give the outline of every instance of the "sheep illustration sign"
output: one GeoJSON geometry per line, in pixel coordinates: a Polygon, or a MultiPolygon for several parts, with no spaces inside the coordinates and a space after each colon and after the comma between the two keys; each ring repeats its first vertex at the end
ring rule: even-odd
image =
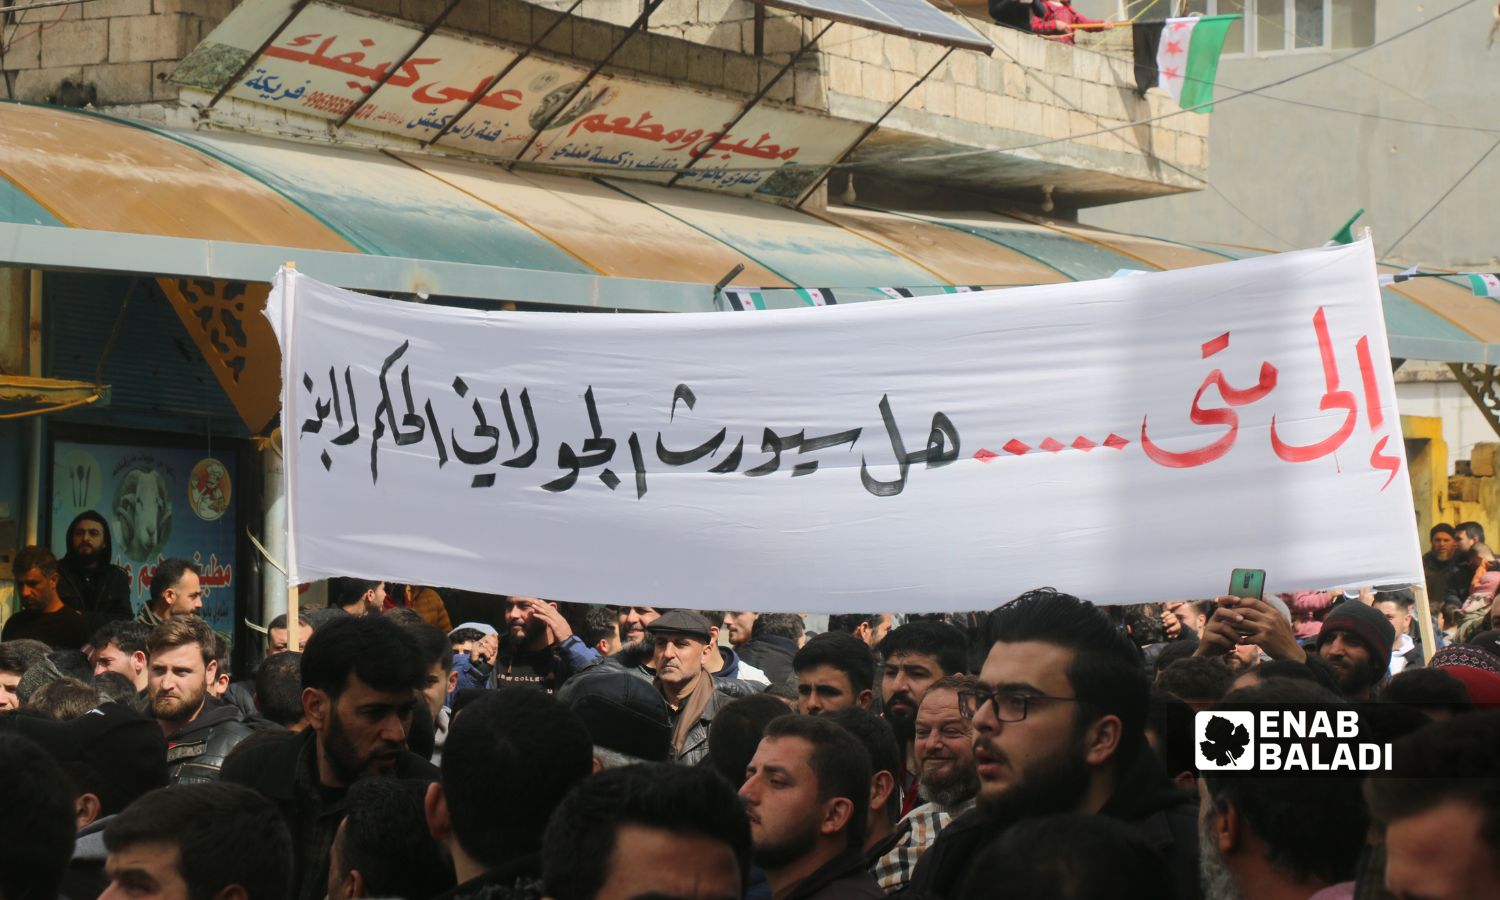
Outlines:
{"type": "Polygon", "coordinates": [[[219,632],[233,633],[238,501],[233,492],[234,454],[208,452],[202,447],[163,447],[59,440],[53,443],[52,495],[49,545],[60,558],[69,549],[67,529],[78,514],[93,509],[109,522],[111,545],[109,561],[123,569],[129,578],[133,607],[138,611],[149,599],[152,574],[163,559],[179,557],[198,565],[203,592],[202,616],[219,632]]]}

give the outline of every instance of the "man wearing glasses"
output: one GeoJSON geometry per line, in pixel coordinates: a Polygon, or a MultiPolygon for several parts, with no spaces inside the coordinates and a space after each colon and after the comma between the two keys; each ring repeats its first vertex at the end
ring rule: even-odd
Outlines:
{"type": "Polygon", "coordinates": [[[1176,791],[1143,737],[1150,690],[1137,648],[1093,604],[1047,589],[1029,592],[991,614],[991,647],[976,686],[958,691],[959,709],[974,724],[974,757],[981,780],[977,808],[949,825],[918,863],[909,888],[919,894],[949,899],[957,894],[971,860],[1007,827],[1023,819],[1062,813],[1100,814],[1126,822],[1160,851],[1182,898],[1198,897],[1196,815],[1191,799],[1176,791]]]}

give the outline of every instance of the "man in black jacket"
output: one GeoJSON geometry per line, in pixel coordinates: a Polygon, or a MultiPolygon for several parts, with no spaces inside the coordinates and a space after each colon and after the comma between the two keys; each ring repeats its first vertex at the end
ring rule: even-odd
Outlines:
{"type": "Polygon", "coordinates": [[[794,685],[795,674],[793,666],[793,658],[800,647],[805,631],[803,622],[799,614],[760,614],[753,625],[750,640],[737,648],[740,658],[764,672],[773,690],[788,685],[794,685]]]}
{"type": "Polygon", "coordinates": [[[111,561],[113,553],[112,536],[108,523],[102,515],[90,509],[77,515],[66,531],[67,550],[59,565],[58,593],[64,604],[83,613],[91,631],[113,620],[131,618],[133,614],[129,576],[111,561]]]}
{"type": "Polygon", "coordinates": [[[440,900],[463,900],[527,895],[540,884],[543,872],[541,855],[544,826],[570,789],[593,773],[593,750],[590,736],[582,721],[548,694],[510,684],[485,693],[465,705],[453,721],[443,752],[440,783],[428,787],[424,806],[431,835],[449,848],[458,885],[440,900]]]}
{"type": "Polygon", "coordinates": [[[975,726],[974,752],[981,783],[977,809],[950,823],[917,866],[909,889],[928,897],[955,898],[970,864],[982,848],[1016,821],[1059,813],[1101,814],[1128,824],[1164,856],[1179,899],[1199,897],[1196,812],[1192,800],[1174,788],[1143,737],[1150,693],[1137,649],[1095,606],[1071,596],[1044,589],[1028,593],[991,614],[990,635],[993,645],[980,674],[978,688],[959,691],[960,708],[975,726]]]}
{"type": "Polygon", "coordinates": [[[210,698],[207,687],[217,677],[216,637],[208,624],[196,616],[175,617],[155,627],[147,639],[148,665],[148,694],[151,711],[167,740],[168,776],[172,784],[217,781],[226,756],[253,732],[237,708],[210,698]]]}
{"type": "Polygon", "coordinates": [[[771,721],[747,770],[747,778],[739,793],[747,809],[755,861],[764,871],[769,887],[777,900],[878,900],[885,896],[866,866],[863,850],[870,795],[871,763],[868,751],[848,730],[821,716],[784,716],[771,721]]]}
{"type": "Polygon", "coordinates": [[[221,779],[250,786],[276,803],[293,836],[294,899],[319,900],[326,896],[330,849],[339,823],[345,815],[345,795],[350,784],[363,777],[382,775],[436,781],[437,769],[404,747],[428,668],[415,638],[393,621],[382,616],[340,617],[315,630],[301,657],[302,703],[309,725],[303,732],[257,740],[244,747],[225,763],[221,779]]]}

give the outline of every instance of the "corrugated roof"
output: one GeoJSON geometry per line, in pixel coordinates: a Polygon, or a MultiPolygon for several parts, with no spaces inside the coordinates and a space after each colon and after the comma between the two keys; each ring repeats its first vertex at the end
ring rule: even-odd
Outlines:
{"type": "MultiPolygon", "coordinates": [[[[715,284],[737,264],[745,267],[732,286],[765,290],[764,303],[774,307],[815,302],[807,288],[833,289],[839,302],[884,298],[892,287],[917,296],[971,286],[994,287],[1110,277],[1120,269],[1175,268],[1259,255],[1258,249],[1126,235],[1048,218],[986,211],[900,211],[836,206],[813,214],[751,200],[652,185],[518,172],[480,161],[212,132],[169,132],[90,113],[6,101],[0,108],[0,223],[87,229],[118,242],[130,234],[268,247],[288,259],[317,250],[388,258],[404,272],[451,265],[457,279],[472,285],[492,268],[500,279],[549,278],[580,296],[557,298],[563,304],[599,306],[601,275],[628,286],[633,309],[680,309],[699,301],[681,294],[681,284],[715,284]],[[674,297],[653,305],[653,292],[674,297]]],[[[1500,359],[1500,305],[1446,279],[1416,279],[1382,290],[1393,356],[1469,363],[1500,359]]],[[[403,290],[362,281],[348,286],[366,290],[403,290]]],[[[205,256],[213,257],[218,244],[204,244],[205,256]]],[[[705,288],[702,309],[715,308],[705,288]]],[[[484,296],[503,296],[501,283],[484,296]]]]}

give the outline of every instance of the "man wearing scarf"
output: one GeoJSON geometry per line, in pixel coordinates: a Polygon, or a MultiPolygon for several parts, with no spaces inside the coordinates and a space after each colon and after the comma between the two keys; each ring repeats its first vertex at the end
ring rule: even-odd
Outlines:
{"type": "Polygon", "coordinates": [[[710,624],[699,614],[686,610],[671,610],[645,627],[654,648],[653,665],[656,674],[654,682],[668,704],[672,726],[672,758],[680,764],[695,765],[707,755],[709,726],[717,711],[730,698],[716,689],[715,679],[704,665],[712,632],[710,624]]]}
{"type": "Polygon", "coordinates": [[[110,528],[103,516],[96,511],[88,510],[76,515],[66,531],[67,550],[59,565],[58,595],[65,605],[82,612],[91,632],[110,621],[133,618],[134,613],[131,602],[129,576],[119,567],[111,563],[113,548],[110,528]]]}

